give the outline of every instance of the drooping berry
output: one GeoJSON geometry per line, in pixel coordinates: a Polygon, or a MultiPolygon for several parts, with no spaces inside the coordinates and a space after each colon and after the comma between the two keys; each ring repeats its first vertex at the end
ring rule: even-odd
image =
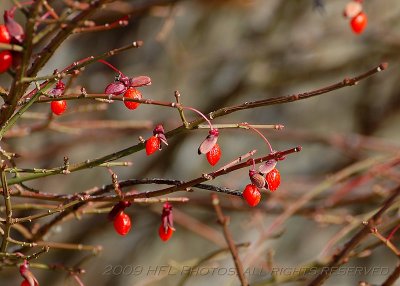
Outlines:
{"type": "Polygon", "coordinates": [[[173,230],[172,228],[168,226],[164,227],[163,225],[160,225],[158,232],[160,237],[163,242],[167,241],[171,238],[173,234],[173,230]]]}
{"type": "Polygon", "coordinates": [[[280,184],[280,174],[278,170],[279,169],[274,168],[273,170],[269,172],[266,176],[266,179],[268,184],[268,188],[272,191],[273,191],[277,190],[280,184]]]}
{"type": "Polygon", "coordinates": [[[361,34],[364,30],[366,27],[368,21],[365,13],[361,12],[351,20],[350,24],[352,29],[354,33],[359,34],[361,34]]]}
{"type": "Polygon", "coordinates": [[[206,138],[200,145],[198,149],[198,154],[205,154],[209,152],[214,146],[217,142],[219,134],[219,133],[218,129],[214,128],[209,131],[209,135],[206,138]]]}
{"type": "Polygon", "coordinates": [[[124,236],[130,231],[131,227],[131,220],[129,216],[125,213],[122,211],[115,217],[114,222],[114,227],[117,233],[121,235],[122,236],[124,236]]]}
{"type": "Polygon", "coordinates": [[[219,160],[220,160],[221,156],[221,150],[218,144],[216,143],[213,147],[206,155],[208,161],[212,166],[216,165],[219,160]]]}
{"type": "Polygon", "coordinates": [[[161,144],[160,143],[160,139],[156,136],[152,136],[147,140],[146,141],[146,154],[149,155],[153,154],[155,152],[160,149],[161,144]]]}
{"type": "Polygon", "coordinates": [[[10,34],[9,33],[5,25],[0,25],[0,43],[5,43],[9,44],[11,40],[10,34]]]}
{"type": "Polygon", "coordinates": [[[5,51],[0,52],[0,73],[2,73],[8,70],[12,63],[12,55],[10,51],[7,50],[5,51]]]}
{"type": "Polygon", "coordinates": [[[66,100],[60,100],[56,101],[52,101],[51,104],[51,109],[54,115],[60,115],[64,113],[67,107],[67,103],[66,100]]]}
{"type": "MultiPolygon", "coordinates": [[[[142,95],[138,89],[130,87],[132,88],[128,88],[124,94],[124,98],[142,99],[142,95]]],[[[141,103],[134,102],[124,101],[124,104],[128,109],[133,110],[137,108],[140,104],[141,103]]]]}
{"type": "Polygon", "coordinates": [[[248,204],[248,205],[253,207],[257,205],[260,201],[261,197],[261,194],[259,190],[256,186],[252,184],[248,184],[245,188],[242,195],[248,204]]]}

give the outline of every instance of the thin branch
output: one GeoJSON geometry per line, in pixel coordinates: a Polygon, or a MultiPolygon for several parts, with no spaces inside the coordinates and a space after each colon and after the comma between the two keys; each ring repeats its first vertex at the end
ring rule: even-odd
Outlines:
{"type": "Polygon", "coordinates": [[[399,264],[387,279],[383,282],[382,286],[388,286],[395,285],[396,281],[399,279],[400,275],[400,264],[399,264]]]}
{"type": "Polygon", "coordinates": [[[345,245],[340,252],[333,257],[330,263],[326,266],[328,271],[324,271],[319,274],[312,282],[307,285],[311,286],[315,286],[322,285],[335,271],[337,266],[341,264],[355,247],[370,234],[371,227],[375,227],[378,222],[382,216],[394,203],[396,199],[400,194],[400,186],[392,190],[392,195],[383,203],[381,208],[367,221],[363,223],[364,227],[351,239],[345,245]]]}
{"type": "Polygon", "coordinates": [[[219,199],[217,195],[216,194],[212,194],[211,196],[213,205],[218,218],[218,222],[222,225],[224,236],[228,245],[234,261],[235,266],[237,270],[237,274],[242,286],[246,286],[249,285],[249,284],[244,274],[243,267],[242,263],[239,257],[238,252],[231,234],[228,227],[229,219],[228,217],[224,216],[224,215],[221,208],[219,204],[219,199]]]}
{"type": "Polygon", "coordinates": [[[4,169],[5,171],[5,166],[4,162],[1,162],[2,166],[1,167],[1,180],[6,210],[6,220],[1,247],[1,252],[6,252],[8,241],[9,236],[10,238],[10,232],[11,226],[13,222],[12,215],[12,209],[11,198],[7,183],[6,175],[4,169]]]}
{"type": "MultiPolygon", "coordinates": [[[[259,101],[241,104],[243,105],[224,108],[211,112],[207,115],[211,118],[214,118],[226,115],[236,111],[257,107],[271,105],[281,103],[286,103],[307,98],[325,93],[348,86],[350,86],[388,67],[385,63],[365,73],[350,79],[346,79],[339,83],[330,86],[305,93],[292,96],[280,97],[259,101]]],[[[70,172],[94,167],[95,166],[102,163],[112,161],[132,154],[145,148],[145,144],[141,142],[141,143],[108,155],[91,160],[87,160],[83,162],[71,165],[70,172]]],[[[33,174],[33,175],[11,179],[8,183],[13,184],[35,179],[46,176],[51,174],[33,174]]],[[[169,138],[186,131],[186,127],[183,125],[166,133],[166,137],[169,138]]],[[[192,129],[205,122],[205,118],[199,118],[199,119],[192,121],[188,124],[188,128],[192,129]]],[[[55,168],[55,174],[60,173],[56,171],[60,168],[55,168]]]]}
{"type": "Polygon", "coordinates": [[[392,251],[395,255],[399,257],[400,255],[400,251],[391,241],[387,239],[380,233],[376,227],[372,227],[370,230],[371,233],[377,238],[392,251]]]}

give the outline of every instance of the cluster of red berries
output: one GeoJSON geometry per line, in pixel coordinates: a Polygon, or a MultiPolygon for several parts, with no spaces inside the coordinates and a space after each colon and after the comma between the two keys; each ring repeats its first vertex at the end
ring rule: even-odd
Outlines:
{"type": "Polygon", "coordinates": [[[280,182],[280,174],[277,168],[275,168],[276,162],[275,160],[271,160],[275,162],[271,170],[267,171],[265,175],[261,172],[258,172],[253,169],[249,170],[249,176],[252,183],[247,185],[244,190],[242,194],[243,197],[249,205],[253,207],[259,204],[261,198],[261,194],[260,189],[269,189],[272,193],[279,188],[280,182]]]}
{"type": "Polygon", "coordinates": [[[363,0],[354,0],[350,2],[345,6],[344,13],[343,13],[345,17],[350,19],[350,25],[352,29],[353,32],[357,34],[361,34],[365,29],[367,25],[368,20],[366,15],[363,11],[363,5],[362,7],[363,0]]]}
{"type": "MultiPolygon", "coordinates": [[[[112,209],[107,216],[109,220],[113,221],[114,229],[119,235],[124,236],[128,234],[132,226],[130,217],[124,212],[125,208],[130,207],[131,203],[127,201],[119,201],[112,209]]],[[[167,202],[164,204],[161,216],[161,224],[158,230],[159,237],[163,241],[169,240],[172,236],[175,229],[173,226],[173,222],[172,205],[167,202]]]]}

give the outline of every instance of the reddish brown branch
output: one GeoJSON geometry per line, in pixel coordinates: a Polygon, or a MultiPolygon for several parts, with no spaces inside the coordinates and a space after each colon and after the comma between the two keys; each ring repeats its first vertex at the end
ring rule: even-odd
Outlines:
{"type": "Polygon", "coordinates": [[[363,223],[364,227],[349,241],[346,244],[340,252],[332,258],[332,260],[326,267],[327,271],[321,272],[308,286],[314,286],[321,285],[334,273],[336,269],[335,267],[343,263],[353,249],[363,240],[370,234],[370,229],[376,225],[384,213],[392,206],[396,199],[400,194],[400,185],[392,191],[392,195],[385,201],[380,209],[367,221],[363,223]]]}
{"type": "Polygon", "coordinates": [[[399,279],[400,275],[400,263],[387,279],[383,282],[382,286],[389,286],[394,285],[397,280],[399,279]]]}
{"type": "Polygon", "coordinates": [[[224,216],[224,215],[221,208],[219,204],[219,199],[217,195],[216,194],[212,194],[211,196],[213,205],[218,218],[218,221],[221,225],[222,226],[225,239],[229,247],[230,252],[231,252],[234,263],[237,270],[237,274],[241,283],[241,285],[245,286],[249,285],[246,278],[244,274],[243,267],[241,260],[240,260],[236,246],[228,227],[229,221],[229,217],[224,216]]]}

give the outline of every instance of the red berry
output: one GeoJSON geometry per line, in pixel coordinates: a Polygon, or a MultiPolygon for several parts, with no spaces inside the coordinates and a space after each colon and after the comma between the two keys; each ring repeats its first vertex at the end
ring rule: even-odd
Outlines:
{"type": "Polygon", "coordinates": [[[280,184],[280,174],[278,170],[278,169],[275,168],[269,172],[266,176],[266,179],[268,184],[268,188],[272,191],[273,191],[277,190],[280,184]]]}
{"type": "Polygon", "coordinates": [[[259,190],[256,186],[252,184],[248,184],[245,188],[242,195],[248,204],[249,205],[253,207],[257,205],[260,201],[261,197],[261,194],[259,190]]]}
{"type": "Polygon", "coordinates": [[[11,39],[10,35],[5,25],[0,25],[0,43],[8,43],[6,44],[10,43],[11,39]]]}
{"type": "Polygon", "coordinates": [[[117,233],[121,235],[122,236],[126,235],[130,230],[131,228],[131,222],[130,218],[127,214],[122,211],[115,217],[114,222],[114,227],[117,233]]]}
{"type": "Polygon", "coordinates": [[[173,231],[168,225],[167,227],[167,231],[165,231],[165,229],[163,225],[162,224],[159,228],[158,233],[159,231],[159,236],[164,242],[168,240],[172,237],[173,233],[173,231]]]}
{"type": "MultiPolygon", "coordinates": [[[[141,95],[140,91],[134,88],[128,88],[124,95],[125,98],[131,98],[138,99],[142,99],[142,95],[141,95]]],[[[134,102],[124,101],[124,104],[128,109],[133,110],[137,108],[140,104],[141,103],[134,102]]]]}
{"type": "MultiPolygon", "coordinates": [[[[20,285],[21,286],[31,286],[31,285],[28,280],[23,280],[20,285]]],[[[37,286],[39,285],[35,282],[34,285],[37,286]]]]}
{"type": "Polygon", "coordinates": [[[220,159],[221,155],[221,150],[218,144],[216,143],[213,147],[206,155],[207,159],[210,164],[210,165],[214,166],[220,159]]]}
{"type": "Polygon", "coordinates": [[[0,73],[2,73],[8,70],[12,63],[12,54],[10,53],[11,52],[7,50],[5,51],[0,52],[0,73]]]}
{"type": "Polygon", "coordinates": [[[354,33],[359,34],[363,32],[367,24],[367,17],[365,13],[361,12],[351,20],[350,24],[352,29],[354,33]]]}
{"type": "Polygon", "coordinates": [[[52,101],[51,104],[51,108],[52,112],[56,115],[60,115],[64,113],[67,107],[67,102],[64,100],[60,100],[58,101],[52,101]]]}
{"type": "Polygon", "coordinates": [[[158,137],[154,136],[151,136],[146,142],[146,154],[149,155],[153,154],[156,151],[160,149],[160,139],[158,137]]]}

